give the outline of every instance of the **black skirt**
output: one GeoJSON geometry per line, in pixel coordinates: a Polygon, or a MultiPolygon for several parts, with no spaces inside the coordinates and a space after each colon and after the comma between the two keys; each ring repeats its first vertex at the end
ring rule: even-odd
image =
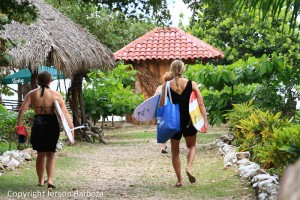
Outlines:
{"type": "Polygon", "coordinates": [[[30,141],[32,145],[32,148],[38,152],[55,152],[56,150],[56,144],[57,144],[60,132],[59,124],[56,115],[52,114],[39,114],[34,116],[34,120],[33,125],[31,130],[31,134],[30,141]]]}

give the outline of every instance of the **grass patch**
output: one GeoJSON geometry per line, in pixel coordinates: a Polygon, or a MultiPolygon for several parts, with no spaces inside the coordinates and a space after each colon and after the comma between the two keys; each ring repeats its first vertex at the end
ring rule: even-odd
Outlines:
{"type": "Polygon", "coordinates": [[[111,134],[107,137],[109,138],[120,139],[122,140],[123,139],[152,139],[156,137],[156,133],[154,132],[144,132],[128,133],[117,132],[113,134],[111,134]]]}
{"type": "Polygon", "coordinates": [[[154,132],[132,132],[134,133],[126,132],[126,133],[119,131],[120,132],[115,132],[112,134],[106,135],[106,139],[109,141],[109,145],[125,145],[135,143],[139,144],[142,143],[149,143],[149,141],[156,138],[156,133],[154,132]]]}
{"type": "Polygon", "coordinates": [[[209,143],[219,138],[221,138],[219,137],[225,133],[223,132],[224,133],[220,132],[219,132],[217,133],[208,133],[204,134],[200,133],[196,133],[198,134],[197,137],[197,144],[202,144],[209,143]]]}
{"type": "MultiPolygon", "coordinates": [[[[36,174],[35,165],[35,160],[28,162],[24,163],[21,167],[13,171],[5,172],[0,178],[0,196],[7,196],[9,191],[14,192],[40,192],[47,191],[46,185],[43,187],[37,186],[38,182],[38,178],[36,174]]],[[[71,157],[58,157],[56,161],[56,166],[54,178],[54,183],[57,182],[59,183],[58,187],[55,191],[69,191],[72,189],[68,185],[74,186],[74,181],[72,177],[68,176],[68,173],[64,173],[67,171],[71,171],[74,170],[74,166],[76,162],[75,158],[71,157]]],[[[45,176],[46,178],[46,171],[45,176]]]]}

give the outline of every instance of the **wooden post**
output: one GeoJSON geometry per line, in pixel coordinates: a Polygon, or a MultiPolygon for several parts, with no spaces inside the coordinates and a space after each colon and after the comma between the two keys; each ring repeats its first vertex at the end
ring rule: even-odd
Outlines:
{"type": "MultiPolygon", "coordinates": [[[[79,120],[80,114],[78,108],[79,103],[78,100],[78,86],[79,88],[78,81],[78,74],[77,74],[73,76],[71,82],[71,99],[70,106],[72,110],[73,116],[73,122],[75,127],[80,125],[80,121],[79,120]]],[[[75,132],[78,132],[80,130],[75,130],[75,132]]]]}
{"type": "Polygon", "coordinates": [[[32,70],[31,81],[31,90],[32,90],[38,87],[37,84],[37,82],[38,70],[34,70],[33,72],[32,70]]]}

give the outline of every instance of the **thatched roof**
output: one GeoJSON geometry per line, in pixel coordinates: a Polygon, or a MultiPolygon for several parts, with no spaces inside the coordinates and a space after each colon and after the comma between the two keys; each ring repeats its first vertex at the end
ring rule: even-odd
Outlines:
{"type": "Polygon", "coordinates": [[[49,64],[49,57],[52,63],[59,71],[63,71],[66,77],[79,72],[85,72],[89,69],[108,69],[114,66],[113,53],[98,40],[84,29],[67,18],[63,14],[56,10],[51,6],[47,4],[42,0],[30,0],[37,8],[39,15],[37,21],[29,25],[22,24],[14,22],[5,26],[5,30],[0,32],[0,36],[18,42],[18,46],[10,51],[10,53],[13,57],[12,67],[23,68],[27,66],[30,66],[35,69],[39,66],[49,64]]]}

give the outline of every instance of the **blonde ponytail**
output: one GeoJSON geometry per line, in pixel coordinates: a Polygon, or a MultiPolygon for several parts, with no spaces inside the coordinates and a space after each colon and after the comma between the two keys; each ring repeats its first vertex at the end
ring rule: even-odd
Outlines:
{"type": "Polygon", "coordinates": [[[182,60],[175,60],[171,63],[170,70],[173,73],[175,80],[177,88],[176,89],[177,92],[180,92],[179,84],[178,79],[183,76],[182,75],[185,69],[184,68],[184,64],[182,60]]]}

